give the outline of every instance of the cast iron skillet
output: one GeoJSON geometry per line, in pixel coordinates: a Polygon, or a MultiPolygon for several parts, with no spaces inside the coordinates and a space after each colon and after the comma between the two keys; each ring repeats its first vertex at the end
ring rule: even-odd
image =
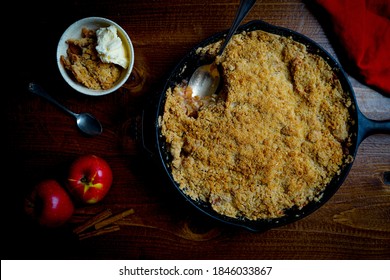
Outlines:
{"type": "MultiPolygon", "coordinates": [[[[240,218],[240,219],[223,216],[216,212],[206,203],[193,200],[183,192],[175,181],[171,173],[171,156],[167,148],[167,146],[158,124],[158,118],[163,114],[166,96],[166,91],[169,87],[173,87],[184,80],[188,80],[190,76],[200,63],[205,63],[195,52],[197,48],[205,46],[221,39],[226,35],[227,31],[224,31],[208,38],[197,45],[181,60],[168,78],[165,84],[155,102],[153,122],[155,152],[158,160],[162,165],[164,171],[169,178],[173,186],[181,195],[187,201],[202,212],[219,221],[228,224],[245,228],[256,232],[261,231],[291,223],[308,215],[318,209],[332,197],[342,184],[351,169],[353,162],[347,162],[342,166],[340,174],[335,176],[325,189],[320,200],[315,202],[313,201],[301,209],[291,209],[286,212],[286,215],[280,218],[268,219],[262,219],[254,221],[240,218]]],[[[344,90],[351,97],[352,103],[350,110],[350,115],[352,116],[350,132],[352,138],[351,145],[345,147],[346,153],[355,158],[359,145],[367,136],[378,133],[390,133],[390,121],[378,121],[369,119],[364,116],[358,108],[356,101],[355,94],[346,74],[336,60],[331,55],[315,42],[303,35],[291,30],[281,27],[275,26],[259,20],[255,20],[239,27],[237,33],[244,31],[262,30],[271,33],[287,37],[292,37],[294,40],[304,44],[309,52],[318,54],[325,59],[332,68],[339,79],[344,90]]],[[[147,125],[144,120],[143,126],[147,125]]]]}

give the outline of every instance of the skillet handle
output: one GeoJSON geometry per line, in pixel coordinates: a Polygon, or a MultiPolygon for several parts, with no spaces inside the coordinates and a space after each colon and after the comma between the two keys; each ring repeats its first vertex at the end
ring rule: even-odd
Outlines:
{"type": "Polygon", "coordinates": [[[390,120],[374,120],[367,118],[359,109],[358,112],[358,134],[357,143],[359,146],[361,142],[366,138],[371,135],[376,134],[390,134],[390,120]]]}

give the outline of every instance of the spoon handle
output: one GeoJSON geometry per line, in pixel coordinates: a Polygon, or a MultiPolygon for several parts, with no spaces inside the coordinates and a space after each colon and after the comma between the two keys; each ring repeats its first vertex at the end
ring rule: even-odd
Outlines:
{"type": "Polygon", "coordinates": [[[28,89],[30,92],[35,94],[46,99],[66,112],[74,116],[75,118],[77,115],[77,114],[71,111],[49,95],[42,87],[36,84],[31,82],[28,86],[28,89]]]}
{"type": "Polygon", "coordinates": [[[223,44],[218,53],[218,56],[221,55],[229,42],[231,38],[234,34],[242,21],[249,12],[254,5],[256,1],[257,0],[240,0],[239,8],[238,9],[235,18],[231,27],[227,35],[223,44]]]}

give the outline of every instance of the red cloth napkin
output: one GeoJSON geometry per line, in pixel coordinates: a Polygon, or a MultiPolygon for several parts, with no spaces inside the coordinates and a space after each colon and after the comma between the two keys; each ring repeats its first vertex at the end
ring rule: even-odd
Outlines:
{"type": "Polygon", "coordinates": [[[328,12],[333,25],[333,29],[350,61],[357,67],[358,73],[366,84],[385,94],[390,96],[390,0],[316,0],[316,2],[328,12]]]}

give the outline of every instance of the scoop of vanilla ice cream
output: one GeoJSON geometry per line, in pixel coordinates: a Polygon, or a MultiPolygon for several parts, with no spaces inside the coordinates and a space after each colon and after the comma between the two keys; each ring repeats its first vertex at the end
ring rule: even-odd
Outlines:
{"type": "Polygon", "coordinates": [[[119,65],[126,69],[129,64],[129,59],[126,52],[121,39],[117,34],[117,28],[111,24],[110,26],[106,27],[99,28],[96,32],[97,38],[97,44],[96,49],[100,58],[102,62],[107,63],[114,63],[119,65]]]}

